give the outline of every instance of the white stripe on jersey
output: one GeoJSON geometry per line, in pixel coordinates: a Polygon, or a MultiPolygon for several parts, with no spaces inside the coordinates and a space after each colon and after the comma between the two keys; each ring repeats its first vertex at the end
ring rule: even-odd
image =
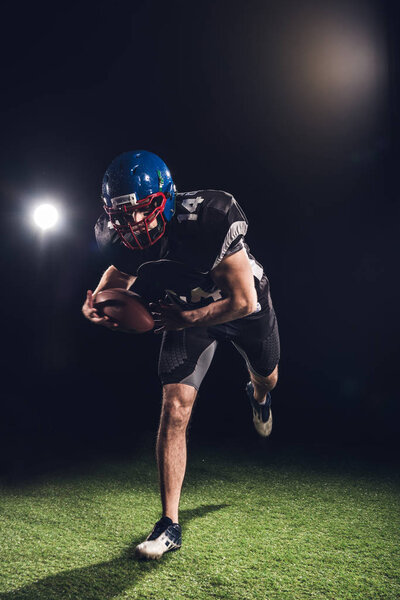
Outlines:
{"type": "Polygon", "coordinates": [[[263,269],[260,264],[259,264],[254,260],[256,259],[250,259],[250,262],[253,275],[260,281],[261,281],[263,274],[263,269]]]}
{"type": "Polygon", "coordinates": [[[248,227],[246,221],[237,221],[232,223],[225,237],[220,253],[215,260],[212,269],[213,269],[221,262],[224,257],[227,250],[234,240],[241,235],[245,236],[248,227]]]}

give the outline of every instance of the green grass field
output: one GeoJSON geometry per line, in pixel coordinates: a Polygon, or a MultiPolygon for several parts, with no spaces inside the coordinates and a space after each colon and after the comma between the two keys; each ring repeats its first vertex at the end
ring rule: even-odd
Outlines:
{"type": "Polygon", "coordinates": [[[147,449],[130,460],[117,460],[71,468],[38,477],[23,485],[3,486],[1,490],[1,564],[0,599],[60,600],[64,599],[85,600],[132,599],[161,600],[222,598],[231,600],[318,599],[400,599],[400,521],[399,482],[392,467],[347,456],[343,451],[339,457],[299,448],[277,448],[270,442],[241,451],[228,448],[215,450],[198,448],[190,453],[181,506],[183,545],[181,550],[166,555],[158,562],[136,562],[131,551],[148,533],[159,516],[157,476],[152,452],[147,449]]]}

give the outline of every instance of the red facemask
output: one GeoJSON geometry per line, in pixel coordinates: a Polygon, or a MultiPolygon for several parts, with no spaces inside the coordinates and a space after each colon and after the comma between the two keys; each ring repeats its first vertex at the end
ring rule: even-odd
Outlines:
{"type": "Polygon", "coordinates": [[[109,217],[109,222],[121,239],[125,246],[132,250],[143,249],[148,248],[159,240],[165,234],[166,221],[163,213],[166,202],[166,197],[163,192],[157,192],[137,201],[135,193],[111,199],[112,207],[104,206],[105,211],[109,217]],[[144,218],[138,222],[136,222],[133,215],[137,210],[145,213],[144,218]],[[156,221],[156,225],[150,228],[150,225],[154,225],[156,221]]]}

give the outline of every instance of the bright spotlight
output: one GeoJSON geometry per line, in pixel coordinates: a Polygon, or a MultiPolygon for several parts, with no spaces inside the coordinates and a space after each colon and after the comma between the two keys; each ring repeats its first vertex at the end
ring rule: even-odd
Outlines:
{"type": "Polygon", "coordinates": [[[45,230],[49,229],[55,226],[59,219],[59,214],[57,209],[55,206],[45,203],[47,204],[42,204],[36,207],[33,214],[33,218],[35,223],[40,229],[45,230]]]}

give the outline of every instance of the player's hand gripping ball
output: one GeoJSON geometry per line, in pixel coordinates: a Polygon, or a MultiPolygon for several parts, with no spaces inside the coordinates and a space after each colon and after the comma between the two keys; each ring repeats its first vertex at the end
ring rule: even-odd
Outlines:
{"type": "Polygon", "coordinates": [[[139,296],[133,292],[120,288],[110,288],[97,293],[95,300],[94,307],[102,316],[106,316],[112,321],[118,325],[114,330],[130,333],[142,333],[147,332],[153,329],[155,324],[152,316],[139,296]]]}

